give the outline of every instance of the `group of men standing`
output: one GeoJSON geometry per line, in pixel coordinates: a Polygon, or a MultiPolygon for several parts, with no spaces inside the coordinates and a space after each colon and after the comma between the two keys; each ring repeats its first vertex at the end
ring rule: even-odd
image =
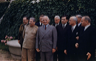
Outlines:
{"type": "Polygon", "coordinates": [[[95,43],[96,43],[95,39],[96,35],[96,31],[94,27],[91,24],[91,20],[89,16],[84,16],[82,17],[81,15],[71,16],[69,19],[67,16],[63,16],[60,18],[57,14],[54,18],[54,24],[50,25],[50,21],[49,17],[45,15],[41,15],[39,19],[41,21],[37,23],[35,23],[36,21],[34,17],[31,17],[29,20],[29,25],[28,23],[28,19],[25,15],[25,17],[23,17],[23,25],[20,26],[19,33],[18,41],[21,45],[22,53],[22,61],[34,61],[36,55],[36,61],[58,61],[56,60],[61,61],[94,61],[95,59],[95,46],[96,48],[95,43]],[[27,21],[24,21],[25,20],[27,21]]]}

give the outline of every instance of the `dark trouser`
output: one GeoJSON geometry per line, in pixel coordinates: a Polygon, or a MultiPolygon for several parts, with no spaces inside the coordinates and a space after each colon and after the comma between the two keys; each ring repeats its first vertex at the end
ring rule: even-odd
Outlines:
{"type": "Polygon", "coordinates": [[[58,61],[65,61],[65,58],[67,58],[65,54],[64,55],[64,50],[58,50],[58,61]]]}
{"type": "Polygon", "coordinates": [[[53,55],[53,61],[57,61],[57,50],[53,55]]]}
{"type": "Polygon", "coordinates": [[[92,57],[88,60],[87,59],[88,55],[87,57],[85,53],[84,55],[78,55],[78,60],[76,61],[95,61],[95,57],[94,56],[90,56],[92,57]]]}
{"type": "Polygon", "coordinates": [[[21,45],[21,51],[22,49],[23,43],[19,45],[21,45]]]}
{"type": "Polygon", "coordinates": [[[36,61],[40,61],[40,52],[37,52],[36,50],[36,61]]]}
{"type": "Polygon", "coordinates": [[[51,52],[40,52],[41,61],[53,61],[53,53],[51,52]]]}
{"type": "Polygon", "coordinates": [[[77,58],[75,53],[71,54],[68,54],[68,56],[67,61],[77,61],[77,58]]]}

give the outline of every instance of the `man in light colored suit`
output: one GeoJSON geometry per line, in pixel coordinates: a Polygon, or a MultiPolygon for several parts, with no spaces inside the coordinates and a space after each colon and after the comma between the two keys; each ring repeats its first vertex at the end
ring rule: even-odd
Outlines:
{"type": "Polygon", "coordinates": [[[48,16],[44,16],[43,19],[43,26],[39,27],[37,31],[36,42],[36,51],[39,52],[40,52],[41,60],[42,61],[53,61],[53,54],[56,50],[57,38],[57,32],[55,27],[50,25],[49,24],[50,20],[49,20],[48,16]],[[46,58],[46,59],[45,60],[45,58],[46,58]]]}
{"type": "Polygon", "coordinates": [[[36,20],[34,19],[36,18],[31,17],[29,23],[29,25],[25,27],[25,28],[23,33],[24,39],[22,50],[22,61],[34,61],[35,59],[35,48],[36,44],[35,46],[36,42],[36,35],[38,27],[35,25],[36,20]]]}

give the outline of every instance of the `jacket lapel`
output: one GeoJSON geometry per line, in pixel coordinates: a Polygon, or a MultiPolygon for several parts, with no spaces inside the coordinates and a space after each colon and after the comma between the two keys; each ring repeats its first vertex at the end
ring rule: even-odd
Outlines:
{"type": "Polygon", "coordinates": [[[46,34],[50,31],[50,27],[49,29],[50,25],[48,25],[48,28],[47,26],[46,31],[42,25],[41,30],[42,34],[41,38],[44,38],[42,37],[46,36],[46,34]]]}

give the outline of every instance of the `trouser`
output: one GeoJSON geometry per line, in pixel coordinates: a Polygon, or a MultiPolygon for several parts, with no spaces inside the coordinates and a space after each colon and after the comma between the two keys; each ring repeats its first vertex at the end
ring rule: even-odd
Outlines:
{"type": "Polygon", "coordinates": [[[78,60],[77,61],[95,61],[95,56],[90,56],[92,57],[88,60],[87,59],[88,56],[85,54],[83,55],[78,55],[78,60]]]}
{"type": "Polygon", "coordinates": [[[53,56],[52,52],[40,52],[41,60],[42,61],[53,61],[53,56]]]}
{"type": "Polygon", "coordinates": [[[77,58],[75,53],[71,54],[68,54],[67,59],[67,61],[77,61],[77,58]]]}
{"type": "Polygon", "coordinates": [[[34,61],[35,57],[35,49],[28,49],[22,48],[22,61],[34,61]]]}
{"type": "Polygon", "coordinates": [[[53,55],[53,61],[57,61],[57,50],[53,55]]]}
{"type": "Polygon", "coordinates": [[[64,50],[58,50],[58,61],[65,61],[67,57],[66,56],[64,53],[64,50]]]}
{"type": "Polygon", "coordinates": [[[21,45],[21,51],[22,49],[23,44],[19,44],[21,45]]]}
{"type": "Polygon", "coordinates": [[[36,61],[40,61],[40,52],[37,52],[36,50],[36,61]]]}

